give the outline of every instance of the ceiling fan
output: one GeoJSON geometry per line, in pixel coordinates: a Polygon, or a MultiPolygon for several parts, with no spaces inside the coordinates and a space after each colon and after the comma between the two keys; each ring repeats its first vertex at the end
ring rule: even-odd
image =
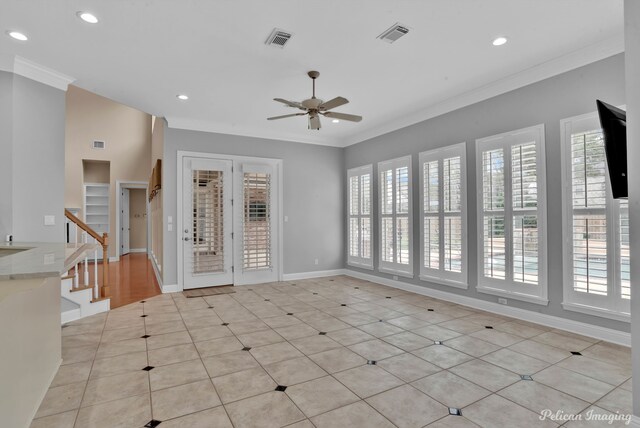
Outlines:
{"type": "Polygon", "coordinates": [[[313,92],[312,97],[301,102],[294,102],[279,98],[274,98],[275,101],[282,103],[290,107],[293,107],[305,111],[304,113],[296,113],[266,118],[269,120],[276,120],[291,117],[309,115],[309,129],[319,130],[321,128],[320,119],[320,115],[331,118],[355,122],[361,122],[362,116],[348,114],[328,111],[343,105],[349,102],[346,98],[341,97],[337,97],[325,102],[315,97],[315,81],[321,74],[317,71],[310,71],[306,74],[313,80],[313,92]]]}

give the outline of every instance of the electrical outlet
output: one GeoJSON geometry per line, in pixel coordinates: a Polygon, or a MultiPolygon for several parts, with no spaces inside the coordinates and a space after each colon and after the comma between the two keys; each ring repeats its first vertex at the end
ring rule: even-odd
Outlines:
{"type": "Polygon", "coordinates": [[[506,305],[508,304],[507,299],[503,298],[498,298],[498,303],[501,304],[506,305]]]}
{"type": "Polygon", "coordinates": [[[315,258],[317,259],[314,259],[314,264],[317,265],[319,264],[319,259],[315,258]]]}

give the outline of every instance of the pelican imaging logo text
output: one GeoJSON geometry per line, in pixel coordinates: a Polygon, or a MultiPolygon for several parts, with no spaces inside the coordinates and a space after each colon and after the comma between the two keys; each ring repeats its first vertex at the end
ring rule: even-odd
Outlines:
{"type": "Polygon", "coordinates": [[[604,422],[610,425],[617,421],[621,421],[626,425],[630,425],[631,418],[631,414],[622,414],[618,412],[614,413],[606,412],[607,413],[598,412],[594,409],[590,409],[584,413],[578,414],[567,413],[562,410],[554,411],[550,409],[545,409],[540,412],[539,419],[543,421],[547,419],[561,424],[562,423],[570,421],[597,421],[604,422]]]}

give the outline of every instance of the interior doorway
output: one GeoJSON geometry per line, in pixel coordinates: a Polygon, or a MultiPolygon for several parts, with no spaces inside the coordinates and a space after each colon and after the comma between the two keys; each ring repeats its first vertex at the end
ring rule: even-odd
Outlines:
{"type": "Polygon", "coordinates": [[[119,261],[120,257],[132,253],[147,253],[149,246],[148,198],[147,191],[147,183],[141,182],[124,182],[118,181],[117,186],[116,209],[116,224],[115,243],[117,249],[115,261],[119,261]]]}

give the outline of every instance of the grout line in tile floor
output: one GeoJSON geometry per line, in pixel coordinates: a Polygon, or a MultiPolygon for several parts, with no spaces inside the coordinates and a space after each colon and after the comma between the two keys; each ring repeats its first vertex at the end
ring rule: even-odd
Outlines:
{"type": "MultiPolygon", "coordinates": [[[[222,304],[215,304],[204,298],[186,299],[180,294],[158,296],[143,303],[136,303],[112,312],[104,319],[98,343],[91,362],[91,366],[80,403],[82,404],[94,366],[111,314],[115,318],[127,318],[126,312],[139,313],[133,305],[141,305],[142,315],[148,315],[143,321],[145,335],[150,333],[149,327],[155,324],[173,321],[162,321],[172,316],[153,317],[154,314],[163,314],[176,313],[183,329],[176,332],[157,333],[150,337],[186,331],[190,339],[189,344],[196,350],[200,364],[204,367],[215,392],[222,403],[219,391],[206,367],[202,351],[196,347],[192,331],[217,325],[212,323],[202,327],[193,319],[205,319],[205,316],[196,314],[185,319],[186,314],[211,306],[216,317],[232,325],[252,321],[265,324],[257,330],[250,328],[246,332],[230,330],[230,336],[221,337],[232,337],[244,346],[250,346],[238,338],[244,334],[253,334],[263,331],[277,335],[282,340],[253,347],[257,348],[285,342],[299,351],[302,356],[290,357],[275,362],[289,361],[295,358],[304,358],[318,367],[318,363],[309,357],[333,349],[344,349],[350,352],[355,352],[349,347],[369,341],[377,341],[397,349],[400,353],[396,355],[412,355],[435,365],[438,370],[425,376],[407,381],[399,377],[400,383],[392,387],[386,387],[372,395],[362,398],[356,394],[358,401],[330,409],[311,417],[315,418],[350,405],[363,402],[371,409],[387,421],[394,423],[391,419],[371,406],[366,400],[394,389],[409,385],[414,388],[413,383],[440,373],[451,373],[480,388],[488,389],[479,384],[455,373],[450,370],[469,362],[481,362],[497,369],[504,370],[518,376],[522,374],[532,375],[535,381],[535,374],[552,367],[572,357],[566,350],[558,348],[565,356],[553,362],[539,360],[545,367],[531,373],[516,373],[509,368],[503,367],[481,359],[486,356],[504,349],[538,360],[538,359],[510,348],[518,343],[534,340],[538,336],[548,333],[553,333],[580,340],[580,336],[510,318],[468,308],[458,305],[432,299],[358,280],[353,280],[343,277],[337,277],[335,282],[321,279],[298,281],[296,286],[287,282],[254,286],[253,290],[238,288],[238,293],[229,297],[220,299],[222,304]],[[297,340],[316,336],[317,332],[312,335],[304,334],[300,337],[286,339],[276,329],[292,326],[305,326],[317,331],[317,328],[309,324],[322,324],[322,320],[335,323],[336,329],[330,328],[326,338],[333,332],[345,331],[351,329],[365,333],[373,337],[356,339],[355,343],[343,345],[342,341],[336,341],[337,348],[320,349],[320,351],[307,350],[308,354],[293,342],[297,340]],[[473,335],[476,331],[466,333],[441,326],[440,324],[459,320],[477,324],[480,331],[485,331],[483,327],[489,325],[496,326],[510,322],[539,329],[540,333],[527,337],[500,330],[498,334],[509,334],[514,342],[510,342],[507,346],[487,341],[473,335]],[[418,323],[426,327],[432,326],[445,332],[455,332],[457,336],[445,340],[443,345],[429,345],[408,351],[396,346],[384,339],[399,334],[413,333],[420,328],[418,323]],[[467,356],[469,359],[444,369],[428,359],[417,356],[414,352],[433,346],[443,346],[467,356]],[[360,315],[371,316],[374,311],[386,326],[398,327],[399,331],[387,335],[371,334],[360,327],[376,323],[362,324],[363,319],[351,318],[357,325],[342,320],[346,317],[360,315]],[[446,345],[449,340],[468,337],[496,348],[477,357],[446,345]],[[293,313],[298,322],[281,326],[274,326],[264,321],[282,316],[285,311],[293,313]],[[436,319],[417,318],[412,315],[435,312],[436,319]],[[349,293],[349,283],[355,283],[360,286],[355,293],[349,293]],[[172,310],[163,311],[164,305],[172,310]],[[394,323],[386,322],[404,318],[394,323]],[[371,291],[364,291],[359,288],[366,288],[371,291]],[[349,306],[360,305],[357,309],[349,306]],[[198,328],[188,328],[190,324],[198,328]],[[372,291],[379,291],[378,295],[372,291]],[[201,304],[195,303],[201,300],[201,304]]],[[[587,405],[582,412],[615,391],[628,380],[627,376],[623,381],[616,384],[607,383],[611,389],[593,401],[578,397],[548,385],[540,384],[566,395],[584,401],[587,405]]],[[[489,394],[463,406],[463,416],[465,415],[464,409],[480,401],[493,396],[497,396],[531,412],[536,411],[499,394],[505,389],[521,381],[518,380],[496,390],[492,389],[487,390],[489,394]]],[[[322,368],[326,375],[286,386],[292,386],[328,377],[350,390],[346,383],[339,380],[336,375],[361,366],[356,366],[330,373],[322,368]]],[[[241,400],[248,400],[267,393],[265,391],[221,404],[229,421],[235,426],[226,406],[241,400]]],[[[155,420],[153,409],[153,392],[151,388],[151,373],[147,377],[151,418],[155,420]]],[[[257,366],[277,385],[278,383],[273,375],[266,370],[264,365],[249,352],[257,366]]],[[[593,347],[604,342],[589,340],[588,345],[579,350],[583,353],[593,347]]],[[[297,403],[285,392],[290,402],[299,410],[306,420],[310,420],[297,403]]],[[[184,381],[187,383],[172,384],[157,391],[204,380],[204,379],[184,381]]],[[[422,389],[418,392],[447,407],[447,404],[431,396],[422,389]]],[[[145,339],[145,345],[147,364],[150,364],[149,342],[145,339]]],[[[207,408],[166,420],[174,420],[207,410],[207,408]]],[[[602,381],[564,367],[562,368],[570,372],[602,382],[602,381]]],[[[130,350],[104,359],[133,353],[138,351],[130,350]]],[[[243,371],[236,368],[230,373],[225,373],[220,377],[243,371]]],[[[122,321],[121,324],[115,323],[122,329],[128,327],[122,321]]],[[[428,423],[433,423],[449,416],[445,415],[428,423]]],[[[156,349],[181,345],[179,344],[169,344],[156,349]]],[[[179,364],[192,360],[188,359],[170,363],[179,364]]],[[[388,370],[381,368],[392,376],[398,377],[388,370]]],[[[198,342],[204,342],[217,339],[208,338],[198,342]]],[[[127,397],[118,397],[107,401],[119,400],[127,397]]],[[[76,409],[76,423],[79,416],[79,409],[76,409]]],[[[379,362],[395,356],[381,358],[379,362]]],[[[123,374],[118,372],[107,376],[123,374]]],[[[486,331],[499,331],[493,328],[486,331]]],[[[613,366],[618,366],[617,359],[613,366]]],[[[426,337],[417,334],[421,339],[426,337]]],[[[542,343],[546,346],[552,346],[547,343],[542,343]]],[[[595,359],[602,362],[600,358],[595,359]]],[[[216,406],[208,409],[220,407],[216,406]]]]}

